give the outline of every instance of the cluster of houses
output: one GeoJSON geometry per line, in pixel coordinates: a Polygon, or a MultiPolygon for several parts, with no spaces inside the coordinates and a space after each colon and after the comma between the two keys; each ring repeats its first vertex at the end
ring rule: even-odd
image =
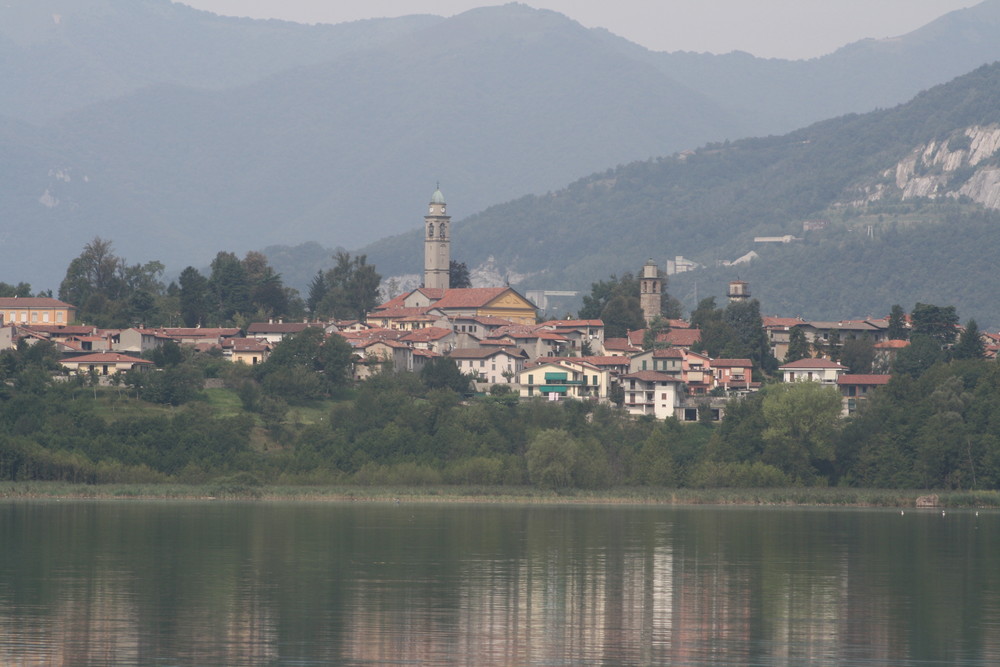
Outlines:
{"type": "MultiPolygon", "coordinates": [[[[295,322],[273,321],[252,323],[245,328],[153,328],[101,329],[75,323],[75,307],[52,298],[0,298],[0,349],[16,346],[20,340],[53,342],[68,373],[95,373],[100,376],[153,366],[142,355],[169,340],[204,351],[215,350],[234,362],[252,365],[264,362],[273,348],[286,337],[315,326],[346,340],[355,350],[354,378],[359,381],[383,369],[418,372],[431,358],[448,357],[473,380],[477,391],[510,391],[524,398],[575,399],[609,402],[616,400],[631,414],[685,420],[722,419],[727,398],[759,390],[750,359],[715,359],[693,349],[700,339],[700,331],[684,320],[669,320],[654,349],[643,349],[644,330],[631,331],[623,338],[606,338],[602,320],[551,320],[538,323],[536,307],[512,288],[419,288],[376,307],[364,321],[295,322]]],[[[777,359],[786,356],[791,329],[799,327],[816,347],[863,336],[873,339],[876,351],[887,363],[905,342],[887,339],[888,320],[810,322],[795,318],[764,317],[764,326],[777,359]]],[[[889,381],[889,375],[856,375],[838,362],[812,357],[780,366],[784,381],[816,381],[838,387],[844,396],[844,414],[852,413],[869,392],[889,381]]],[[[731,286],[731,292],[750,294],[745,284],[731,286]]]]}
{"type": "MultiPolygon", "coordinates": [[[[100,376],[153,366],[140,355],[170,341],[204,350],[217,350],[234,362],[252,365],[264,362],[276,344],[308,327],[321,327],[328,336],[342,336],[355,350],[354,377],[358,382],[383,369],[418,372],[432,359],[448,356],[484,393],[502,386],[524,398],[575,399],[620,403],[632,414],[684,420],[721,419],[728,398],[758,390],[750,359],[714,359],[695,350],[701,333],[684,320],[670,320],[666,329],[657,334],[654,349],[643,349],[645,330],[630,331],[624,338],[605,338],[602,320],[554,320],[538,323],[538,307],[511,287],[450,288],[450,220],[440,189],[432,195],[426,220],[424,286],[380,304],[361,321],[299,322],[254,322],[246,328],[135,328],[108,330],[75,324],[75,306],[50,298],[0,298],[0,349],[13,347],[20,341],[51,340],[62,355],[61,363],[69,373],[95,373],[100,376]]],[[[877,367],[887,369],[906,341],[889,340],[887,318],[823,323],[792,318],[766,317],[762,319],[775,359],[786,359],[792,330],[800,330],[814,351],[827,351],[849,340],[866,337],[873,341],[877,367]]],[[[811,358],[787,363],[779,368],[785,382],[814,381],[840,388],[844,414],[853,413],[870,392],[889,381],[889,374],[852,374],[848,368],[828,358],[811,358]]],[[[660,317],[663,283],[657,265],[651,259],[640,271],[640,302],[647,326],[660,317]]],[[[750,299],[749,284],[733,280],[727,293],[731,302],[750,299]]],[[[1000,336],[986,341],[993,355],[1000,346],[1000,336]]]]}

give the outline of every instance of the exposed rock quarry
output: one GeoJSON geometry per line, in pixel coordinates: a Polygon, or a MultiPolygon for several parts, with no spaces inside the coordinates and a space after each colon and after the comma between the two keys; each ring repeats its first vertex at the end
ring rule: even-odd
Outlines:
{"type": "Polygon", "coordinates": [[[936,198],[944,196],[953,197],[965,196],[989,208],[1000,209],[1000,126],[992,125],[987,127],[973,126],[945,140],[933,141],[919,147],[897,164],[894,171],[885,175],[893,176],[897,192],[883,185],[871,186],[865,189],[865,200],[872,201],[890,194],[898,194],[904,199],[920,197],[936,198]]]}

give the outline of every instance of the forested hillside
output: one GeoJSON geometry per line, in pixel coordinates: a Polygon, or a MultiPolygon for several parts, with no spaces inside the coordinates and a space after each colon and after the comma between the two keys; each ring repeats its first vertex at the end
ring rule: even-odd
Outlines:
{"type": "MultiPolygon", "coordinates": [[[[676,276],[673,290],[693,309],[696,282],[704,295],[718,293],[734,274],[752,278],[765,311],[835,318],[885,312],[891,302],[879,303],[878,294],[904,303],[923,299],[956,304],[963,313],[1000,324],[1000,300],[980,286],[989,279],[985,269],[997,260],[995,216],[965,197],[905,197],[895,182],[896,166],[915,150],[934,140],[956,146],[958,169],[942,174],[942,182],[958,184],[999,167],[996,154],[971,165],[968,128],[1000,124],[1000,65],[990,65],[924,93],[896,108],[824,121],[786,135],[708,145],[696,151],[623,166],[575,182],[566,189],[493,207],[454,225],[454,254],[472,266],[492,257],[513,274],[527,276],[519,286],[582,290],[596,277],[637,269],[650,256],[662,264],[680,254],[709,267],[755,250],[762,255],[760,261],[727,269],[676,276]],[[763,247],[753,237],[788,235],[805,239],[799,244],[763,247]],[[804,233],[803,222],[820,219],[826,228],[804,233]]],[[[388,239],[366,250],[385,275],[396,267],[412,271],[418,260],[419,237],[415,234],[388,239]]]]}

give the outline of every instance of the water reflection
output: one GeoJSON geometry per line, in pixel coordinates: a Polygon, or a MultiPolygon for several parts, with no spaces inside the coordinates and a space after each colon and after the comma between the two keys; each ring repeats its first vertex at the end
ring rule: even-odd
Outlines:
{"type": "Polygon", "coordinates": [[[1000,576],[997,514],[899,514],[885,511],[724,508],[626,508],[254,504],[17,502],[0,505],[0,665],[306,665],[310,664],[533,665],[601,664],[744,665],[983,665],[1000,663],[1000,576]]]}

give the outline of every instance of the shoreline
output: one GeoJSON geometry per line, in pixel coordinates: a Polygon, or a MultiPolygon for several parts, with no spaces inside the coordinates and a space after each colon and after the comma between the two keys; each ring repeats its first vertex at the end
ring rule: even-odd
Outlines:
{"type": "Polygon", "coordinates": [[[719,505],[807,507],[918,508],[917,498],[936,497],[936,501],[920,508],[983,509],[1000,508],[1000,491],[928,491],[877,489],[811,488],[751,489],[671,489],[635,488],[551,491],[525,487],[381,487],[205,484],[201,485],[169,484],[119,484],[93,485],[56,482],[0,482],[0,500],[203,501],[207,502],[250,501],[263,502],[368,503],[427,503],[650,506],[719,505]]]}

